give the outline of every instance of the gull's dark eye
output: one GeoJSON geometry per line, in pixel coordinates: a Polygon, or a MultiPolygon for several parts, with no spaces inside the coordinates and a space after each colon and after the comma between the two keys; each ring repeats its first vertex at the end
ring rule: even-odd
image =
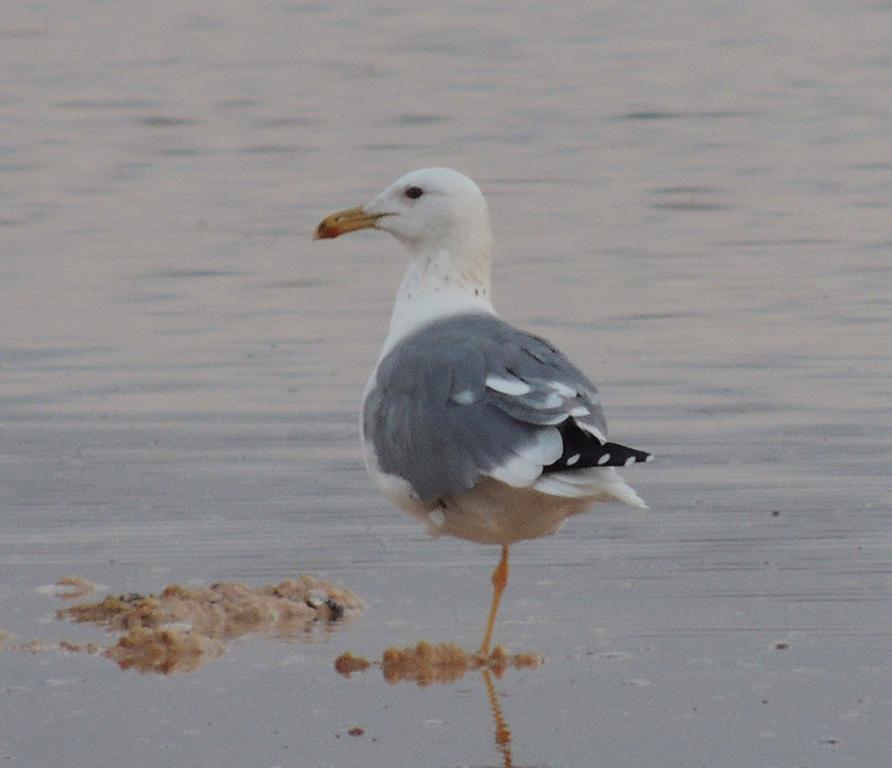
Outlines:
{"type": "Polygon", "coordinates": [[[405,196],[411,199],[417,199],[421,197],[424,192],[420,187],[416,186],[409,186],[405,191],[405,196]]]}

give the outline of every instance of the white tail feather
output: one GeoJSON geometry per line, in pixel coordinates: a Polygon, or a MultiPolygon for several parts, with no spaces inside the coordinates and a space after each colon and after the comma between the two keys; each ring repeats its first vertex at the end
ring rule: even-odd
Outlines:
{"type": "Polygon", "coordinates": [[[579,471],[550,473],[542,476],[533,484],[533,488],[545,494],[570,498],[590,498],[594,500],[604,500],[613,499],[621,501],[632,507],[647,509],[647,505],[616,471],[612,466],[579,471]]]}

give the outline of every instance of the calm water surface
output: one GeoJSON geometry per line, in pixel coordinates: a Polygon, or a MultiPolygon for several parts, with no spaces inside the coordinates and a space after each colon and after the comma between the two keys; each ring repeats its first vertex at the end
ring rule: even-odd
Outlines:
{"type": "Polygon", "coordinates": [[[83,575],[118,592],[158,590],[168,583],[236,579],[260,584],[307,571],[357,589],[369,608],[344,631],[313,634],[308,643],[245,638],[199,672],[164,678],[122,672],[102,657],[0,654],[0,759],[9,766],[502,766],[481,677],[428,689],[387,685],[375,671],[346,681],[331,670],[344,649],[376,657],[385,646],[427,639],[479,643],[497,550],[456,541],[433,541],[376,493],[362,471],[357,433],[359,395],[381,344],[404,259],[396,243],[377,233],[313,244],[312,227],[331,210],[362,203],[399,174],[422,165],[451,165],[477,178],[490,203],[497,246],[496,303],[505,318],[556,341],[599,383],[614,436],[657,453],[658,462],[626,474],[652,508],[646,514],[606,505],[546,540],[518,545],[497,635],[510,649],[541,651],[545,666],[496,680],[517,766],[790,766],[886,766],[892,745],[892,491],[889,478],[892,435],[892,6],[881,1],[739,6],[710,3],[304,3],[11,3],[0,14],[0,628],[20,639],[106,639],[99,631],[55,621],[56,600],[35,590],[65,575],[83,575]]]}

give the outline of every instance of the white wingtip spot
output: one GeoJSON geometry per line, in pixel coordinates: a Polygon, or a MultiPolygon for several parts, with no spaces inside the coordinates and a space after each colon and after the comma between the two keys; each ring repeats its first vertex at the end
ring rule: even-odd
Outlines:
{"type": "Polygon", "coordinates": [[[531,391],[531,387],[526,383],[519,379],[515,378],[508,378],[491,374],[486,377],[485,383],[488,388],[512,396],[518,396],[527,394],[531,391]]]}
{"type": "Polygon", "coordinates": [[[428,518],[430,522],[435,528],[440,529],[445,525],[445,515],[441,509],[433,509],[428,514],[428,518]]]}
{"type": "Polygon", "coordinates": [[[628,466],[635,463],[637,459],[633,456],[629,456],[624,462],[624,466],[628,466]]]}
{"type": "Polygon", "coordinates": [[[605,453],[599,458],[597,462],[599,466],[603,466],[605,464],[609,461],[611,457],[611,453],[605,453]]]}
{"type": "Polygon", "coordinates": [[[644,461],[647,463],[652,462],[654,459],[654,455],[652,454],[648,454],[644,461]]]}
{"type": "Polygon", "coordinates": [[[570,416],[575,417],[580,417],[590,415],[591,411],[584,406],[576,406],[570,410],[570,416]]]}
{"type": "Polygon", "coordinates": [[[581,454],[577,453],[569,457],[566,461],[566,466],[572,466],[576,464],[581,458],[581,454]]]}

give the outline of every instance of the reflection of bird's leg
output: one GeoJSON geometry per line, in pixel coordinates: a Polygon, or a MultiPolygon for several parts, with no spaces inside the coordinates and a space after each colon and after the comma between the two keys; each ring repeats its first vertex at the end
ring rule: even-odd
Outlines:
{"type": "Polygon", "coordinates": [[[511,749],[511,732],[504,718],[492,678],[491,670],[484,669],[482,673],[486,687],[491,710],[496,727],[495,736],[496,746],[503,756],[504,760],[503,764],[504,768],[509,768],[513,765],[511,749]]]}
{"type": "Polygon", "coordinates": [[[486,630],[479,654],[488,655],[493,631],[501,597],[508,580],[509,570],[508,555],[509,549],[508,545],[503,545],[500,562],[493,572],[492,576],[493,590],[493,597],[486,630]]]}

